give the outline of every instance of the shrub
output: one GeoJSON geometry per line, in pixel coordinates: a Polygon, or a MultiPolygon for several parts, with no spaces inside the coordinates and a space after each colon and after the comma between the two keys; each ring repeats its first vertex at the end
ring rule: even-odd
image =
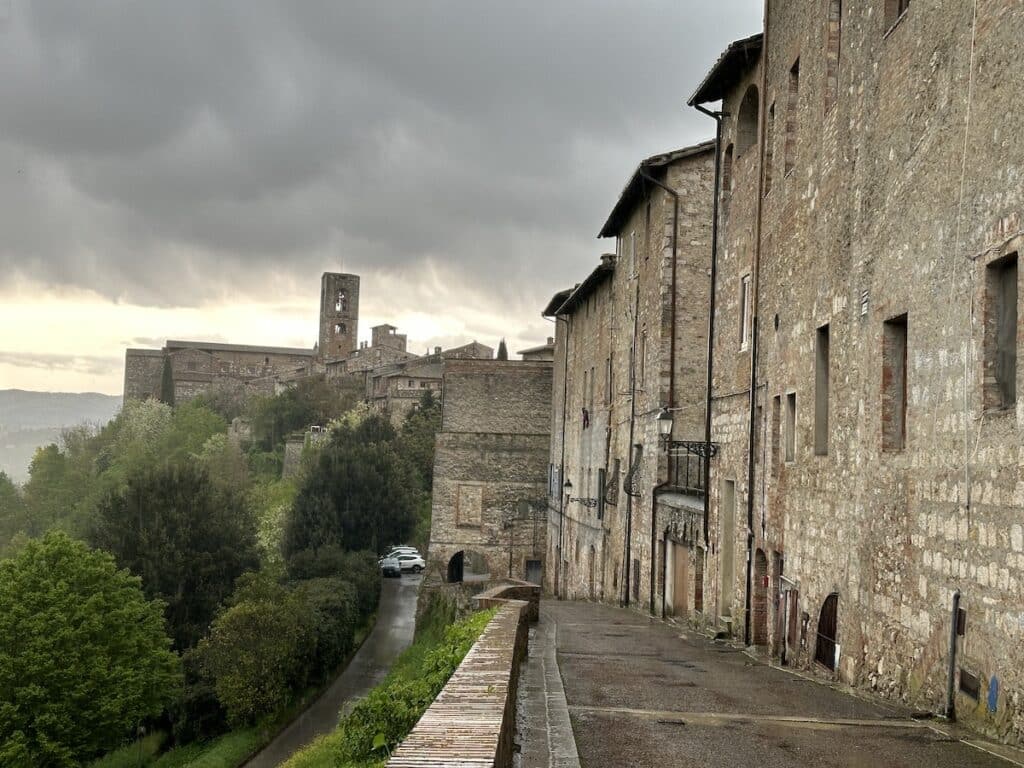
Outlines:
{"type": "Polygon", "coordinates": [[[366,619],[375,611],[379,601],[381,582],[377,560],[373,553],[368,551],[348,552],[337,546],[325,546],[318,549],[302,550],[292,555],[286,565],[288,576],[294,580],[304,580],[322,578],[339,578],[351,583],[355,590],[359,619],[366,619]]]}
{"type": "Polygon", "coordinates": [[[0,561],[0,765],[15,767],[75,765],[119,746],[137,723],[160,714],[181,688],[180,660],[171,651],[159,602],[146,602],[138,578],[116,567],[113,558],[59,533],[49,533],[44,539],[27,543],[14,558],[0,561]]]}
{"type": "Polygon", "coordinates": [[[309,676],[317,682],[327,680],[353,648],[355,634],[359,620],[355,586],[339,578],[316,578],[301,583],[298,587],[313,611],[316,648],[309,665],[309,676]]]}
{"type": "Polygon", "coordinates": [[[210,636],[199,643],[198,651],[205,669],[214,681],[214,688],[232,726],[254,722],[264,715],[274,713],[289,701],[292,691],[305,686],[311,657],[315,650],[315,615],[302,594],[264,580],[254,580],[249,587],[249,593],[218,615],[213,624],[210,636]]]}

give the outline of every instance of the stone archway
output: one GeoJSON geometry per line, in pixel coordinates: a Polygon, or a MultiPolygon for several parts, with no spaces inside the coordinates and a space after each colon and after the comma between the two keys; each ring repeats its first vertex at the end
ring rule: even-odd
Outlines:
{"type": "Polygon", "coordinates": [[[836,660],[838,613],[838,593],[831,593],[825,600],[822,606],[817,626],[817,637],[815,649],[815,660],[831,671],[835,671],[836,665],[836,660]]]}
{"type": "Polygon", "coordinates": [[[460,551],[454,554],[449,561],[447,566],[446,581],[450,583],[458,583],[463,581],[464,571],[464,553],[460,551]]]}
{"type": "Polygon", "coordinates": [[[763,646],[768,644],[768,570],[767,557],[762,549],[756,549],[753,576],[752,636],[752,641],[755,646],[763,646]]]}

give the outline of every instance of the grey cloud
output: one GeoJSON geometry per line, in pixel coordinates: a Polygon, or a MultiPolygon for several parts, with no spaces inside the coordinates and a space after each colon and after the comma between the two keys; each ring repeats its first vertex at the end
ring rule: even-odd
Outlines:
{"type": "Polygon", "coordinates": [[[239,0],[164,2],[13,0],[10,18],[0,32],[0,100],[0,210],[7,211],[0,274],[89,287],[115,298],[146,303],[190,305],[218,294],[228,285],[254,294],[265,292],[273,273],[304,283],[327,267],[398,275],[430,260],[460,274],[475,292],[493,291],[498,310],[531,302],[579,276],[602,248],[592,239],[633,165],[643,156],[707,137],[711,122],[683,109],[682,102],[727,41],[757,29],[761,4],[758,0],[620,2],[583,0],[525,4],[478,0],[364,2],[239,0]]]}
{"type": "Polygon", "coordinates": [[[104,375],[119,369],[123,364],[123,358],[100,356],[86,356],[57,354],[12,352],[0,350],[0,364],[8,364],[16,367],[42,369],[72,372],[95,375],[104,375]]]}

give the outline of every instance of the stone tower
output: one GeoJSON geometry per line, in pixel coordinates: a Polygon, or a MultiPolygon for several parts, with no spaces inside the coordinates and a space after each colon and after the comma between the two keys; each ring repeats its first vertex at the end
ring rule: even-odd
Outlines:
{"type": "Polygon", "coordinates": [[[356,275],[339,273],[324,273],[322,277],[320,314],[319,355],[322,360],[331,360],[348,357],[357,347],[359,294],[360,277],[356,275]]]}

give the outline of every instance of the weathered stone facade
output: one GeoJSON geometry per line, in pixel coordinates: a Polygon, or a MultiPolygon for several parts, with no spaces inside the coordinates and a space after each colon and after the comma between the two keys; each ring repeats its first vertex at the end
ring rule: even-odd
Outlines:
{"type": "Polygon", "coordinates": [[[360,278],[356,275],[337,273],[324,273],[321,284],[320,327],[318,349],[320,358],[325,361],[329,360],[344,359],[357,349],[358,333],[360,278]]]}
{"type": "Polygon", "coordinates": [[[556,295],[544,313],[556,318],[552,442],[549,464],[549,567],[546,587],[562,596],[650,605],[662,576],[657,553],[686,541],[691,506],[702,502],[682,493],[670,476],[670,458],[662,448],[657,423],[663,408],[672,414],[674,440],[701,440],[704,434],[704,399],[714,154],[713,142],[646,159],[631,178],[600,235],[616,238],[617,248],[576,289],[556,295]]]}
{"type": "Polygon", "coordinates": [[[1024,192],[1018,182],[1024,147],[1012,105],[1024,64],[1009,54],[1024,23],[1024,5],[1011,1],[911,3],[901,16],[895,3],[780,2],[770,3],[765,36],[733,45],[695,94],[695,102],[724,102],[722,227],[718,253],[714,347],[713,436],[721,450],[712,463],[711,542],[703,583],[704,619],[797,663],[935,710],[944,709],[947,665],[954,650],[957,714],[1000,738],[1019,741],[1024,735],[1024,463],[1024,402],[1015,396],[1024,381],[1015,363],[1021,333],[1016,255],[1024,244],[1024,192]],[[951,603],[958,589],[967,629],[950,649],[951,603]]]}
{"type": "Polygon", "coordinates": [[[432,506],[432,523],[428,557],[429,567],[444,574],[449,581],[462,580],[462,564],[477,561],[479,579],[508,576],[538,581],[542,578],[546,546],[545,521],[552,385],[550,362],[453,359],[445,361],[442,425],[436,444],[432,506]]]}

